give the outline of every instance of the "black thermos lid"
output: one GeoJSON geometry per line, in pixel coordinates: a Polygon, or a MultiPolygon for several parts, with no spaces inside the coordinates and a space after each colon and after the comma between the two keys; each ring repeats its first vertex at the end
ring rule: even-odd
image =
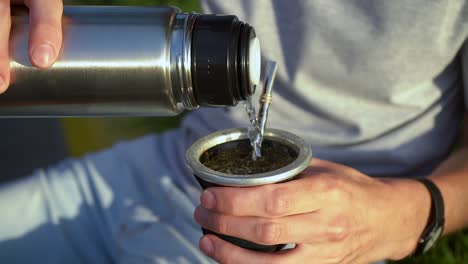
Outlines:
{"type": "Polygon", "coordinates": [[[253,28],[248,24],[239,21],[236,16],[204,15],[200,15],[194,25],[192,41],[192,78],[195,97],[200,106],[232,106],[254,93],[254,84],[258,83],[260,76],[260,47],[253,28]]]}

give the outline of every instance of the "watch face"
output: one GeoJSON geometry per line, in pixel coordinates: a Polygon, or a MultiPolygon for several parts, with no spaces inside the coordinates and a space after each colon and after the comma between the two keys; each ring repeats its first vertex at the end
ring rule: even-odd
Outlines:
{"type": "Polygon", "coordinates": [[[442,227],[438,227],[430,234],[426,244],[424,248],[423,253],[427,252],[435,243],[441,235],[442,233],[442,227]]]}

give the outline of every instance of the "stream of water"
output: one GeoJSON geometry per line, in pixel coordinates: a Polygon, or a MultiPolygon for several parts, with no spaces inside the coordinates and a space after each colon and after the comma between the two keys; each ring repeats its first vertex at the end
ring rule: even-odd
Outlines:
{"type": "Polygon", "coordinates": [[[250,122],[248,129],[248,136],[250,140],[250,143],[253,149],[252,154],[252,160],[256,160],[261,157],[261,146],[263,138],[263,135],[262,135],[260,126],[255,109],[255,108],[252,103],[252,97],[248,96],[246,101],[244,101],[244,105],[250,122]]]}
{"type": "Polygon", "coordinates": [[[268,111],[272,98],[272,90],[277,70],[277,63],[274,61],[268,61],[266,66],[265,79],[264,78],[262,93],[259,102],[259,113],[258,118],[256,113],[255,108],[252,102],[252,96],[248,95],[245,102],[244,100],[244,105],[246,109],[250,123],[248,129],[248,136],[250,140],[250,143],[253,149],[252,154],[252,160],[256,160],[261,157],[261,147],[263,139],[263,133],[264,133],[268,115],[268,111]]]}

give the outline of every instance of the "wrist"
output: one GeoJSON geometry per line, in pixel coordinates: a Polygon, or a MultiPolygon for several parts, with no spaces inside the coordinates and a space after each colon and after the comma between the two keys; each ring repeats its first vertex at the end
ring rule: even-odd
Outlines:
{"type": "Polygon", "coordinates": [[[449,205],[456,204],[454,201],[460,202],[457,197],[452,195],[458,193],[454,185],[448,184],[444,181],[442,177],[435,176],[431,176],[427,178],[429,179],[437,186],[441,193],[444,201],[445,217],[444,234],[447,234],[456,231],[458,228],[466,226],[466,224],[459,224],[453,225],[453,217],[447,217],[450,216],[456,215],[456,209],[449,205]],[[453,227],[456,226],[456,228],[453,227]]]}
{"type": "Polygon", "coordinates": [[[396,244],[390,259],[398,260],[411,255],[415,250],[422,233],[426,227],[429,219],[431,208],[431,195],[425,186],[421,183],[417,181],[409,179],[390,180],[389,183],[393,196],[392,206],[394,206],[393,215],[390,219],[394,219],[393,223],[389,229],[395,239],[396,244]]]}

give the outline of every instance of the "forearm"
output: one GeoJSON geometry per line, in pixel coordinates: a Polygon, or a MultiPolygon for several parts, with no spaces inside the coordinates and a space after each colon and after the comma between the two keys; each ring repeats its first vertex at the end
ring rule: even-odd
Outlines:
{"type": "Polygon", "coordinates": [[[439,188],[442,193],[445,205],[445,233],[449,233],[468,226],[468,157],[468,145],[463,145],[465,146],[452,155],[436,169],[434,173],[430,177],[439,188]]]}
{"type": "MultiPolygon", "coordinates": [[[[465,120],[462,134],[463,140],[458,150],[452,154],[443,162],[439,165],[429,177],[439,188],[443,196],[445,207],[445,218],[444,233],[446,234],[468,226],[468,194],[466,191],[468,188],[468,114],[465,114],[465,120]]],[[[398,209],[400,217],[400,222],[394,225],[399,229],[407,230],[406,243],[399,243],[402,245],[401,250],[393,259],[398,259],[402,256],[407,256],[413,252],[423,231],[427,224],[430,213],[431,201],[430,195],[426,187],[422,184],[416,181],[409,179],[402,179],[390,180],[384,179],[391,187],[392,192],[397,194],[392,202],[398,209]]]]}

